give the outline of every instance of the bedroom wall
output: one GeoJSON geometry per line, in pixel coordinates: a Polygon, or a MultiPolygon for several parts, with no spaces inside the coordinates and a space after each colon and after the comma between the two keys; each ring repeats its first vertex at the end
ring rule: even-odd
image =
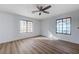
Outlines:
{"type": "Polygon", "coordinates": [[[26,17],[15,14],[10,13],[6,12],[0,12],[0,43],[8,42],[11,41],[23,38],[26,38],[34,36],[40,35],[40,22],[37,20],[26,17]],[[34,28],[33,26],[33,32],[31,33],[19,33],[19,21],[23,19],[26,20],[31,20],[33,23],[34,28]]]}
{"type": "Polygon", "coordinates": [[[74,43],[78,43],[79,45],[79,29],[76,28],[79,27],[79,10],[76,11],[71,12],[67,13],[66,13],[59,15],[51,17],[47,19],[41,20],[41,26],[42,24],[41,31],[41,35],[51,38],[52,41],[54,39],[57,40],[64,40],[69,41],[74,43]],[[71,35],[57,34],[56,33],[56,19],[63,18],[65,17],[72,17],[72,21],[71,30],[71,35]],[[52,38],[53,38],[53,39],[52,39],[52,38]]]}

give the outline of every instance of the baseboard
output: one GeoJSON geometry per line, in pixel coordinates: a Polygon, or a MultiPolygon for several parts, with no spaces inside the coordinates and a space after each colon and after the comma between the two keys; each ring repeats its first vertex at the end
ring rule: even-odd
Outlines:
{"type": "MultiPolygon", "coordinates": [[[[65,41],[76,44],[79,44],[79,41],[75,41],[64,39],[65,40],[61,39],[55,39],[57,40],[61,40],[65,41]]],[[[45,36],[43,36],[49,38],[50,39],[49,37],[45,36]]],[[[50,38],[52,39],[54,38],[50,38]]]]}
{"type": "Polygon", "coordinates": [[[16,38],[18,39],[14,38],[16,39],[6,41],[0,42],[0,44],[4,44],[10,42],[21,40],[32,38],[39,37],[43,35],[37,35],[35,36],[23,38],[16,38]]]}
{"type": "MultiPolygon", "coordinates": [[[[79,44],[79,42],[75,42],[68,40],[62,40],[64,41],[69,42],[75,44],[79,44]]],[[[61,40],[63,39],[59,39],[61,40]]]]}

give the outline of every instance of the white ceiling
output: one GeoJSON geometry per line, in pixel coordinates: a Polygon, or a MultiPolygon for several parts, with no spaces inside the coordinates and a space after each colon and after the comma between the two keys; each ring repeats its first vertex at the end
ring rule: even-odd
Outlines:
{"type": "MultiPolygon", "coordinates": [[[[48,12],[49,10],[50,14],[46,14],[42,13],[43,14],[39,16],[38,13],[33,14],[32,11],[37,10],[36,6],[38,5],[35,4],[0,4],[0,11],[3,11],[17,14],[24,16],[33,18],[41,20],[40,19],[48,18],[46,17],[51,17],[55,15],[57,15],[68,12],[74,11],[79,9],[79,4],[51,4],[52,7],[51,8],[47,10],[48,12]]],[[[44,4],[41,4],[39,5],[46,6],[46,4],[42,5],[44,4]]]]}

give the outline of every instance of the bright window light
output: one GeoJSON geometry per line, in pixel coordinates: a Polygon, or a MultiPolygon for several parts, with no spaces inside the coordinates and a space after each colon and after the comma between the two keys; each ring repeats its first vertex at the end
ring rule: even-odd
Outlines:
{"type": "Polygon", "coordinates": [[[71,17],[69,17],[65,18],[57,19],[56,23],[57,23],[56,29],[56,33],[63,34],[71,34],[71,29],[70,31],[71,27],[70,29],[71,25],[71,17]]]}
{"type": "Polygon", "coordinates": [[[20,23],[20,33],[31,32],[33,31],[33,23],[30,21],[25,20],[21,20],[20,23]]]}

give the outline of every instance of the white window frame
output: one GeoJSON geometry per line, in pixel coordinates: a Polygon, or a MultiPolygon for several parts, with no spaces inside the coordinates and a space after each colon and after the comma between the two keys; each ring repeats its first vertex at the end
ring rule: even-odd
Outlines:
{"type": "Polygon", "coordinates": [[[33,32],[33,22],[28,20],[20,20],[20,22],[23,21],[27,22],[26,23],[26,27],[25,25],[26,29],[26,30],[23,31],[21,27],[21,22],[20,25],[20,33],[24,33],[28,32],[29,34],[29,32],[33,32]],[[28,25],[28,22],[32,22],[31,26],[28,25]],[[28,28],[31,27],[31,29],[28,28]],[[30,30],[31,31],[29,31],[29,30],[30,30]]]}
{"type": "MultiPolygon", "coordinates": [[[[71,35],[71,17],[66,17],[66,18],[61,18],[56,20],[56,33],[58,34],[62,34],[71,35]],[[66,20],[66,24],[67,22],[67,19],[70,19],[70,25],[69,29],[70,27],[69,31],[70,31],[68,34],[67,29],[68,31],[67,27],[67,24],[66,25],[66,32],[64,32],[64,25],[63,27],[64,21],[63,23],[64,19],[66,20]],[[60,32],[58,32],[57,28],[58,30],[57,23],[58,25],[57,21],[61,21],[62,22],[62,26],[61,24],[62,28],[60,32]]],[[[61,28],[60,26],[59,28],[61,28]]]]}

